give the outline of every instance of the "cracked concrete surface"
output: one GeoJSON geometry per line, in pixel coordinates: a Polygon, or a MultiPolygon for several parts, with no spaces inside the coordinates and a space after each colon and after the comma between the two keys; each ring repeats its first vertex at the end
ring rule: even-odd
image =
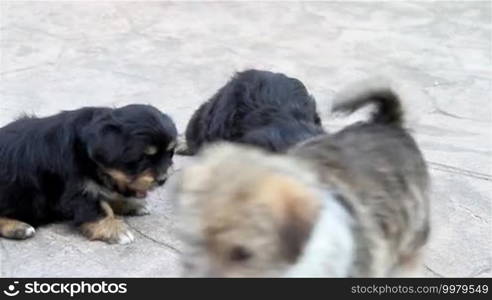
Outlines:
{"type": "MultiPolygon", "coordinates": [[[[429,163],[433,182],[432,207],[432,235],[426,255],[426,276],[492,276],[491,139],[492,109],[491,98],[491,19],[491,2],[334,3],[266,3],[248,2],[244,3],[70,2],[17,2],[1,1],[0,6],[0,127],[22,113],[35,113],[42,116],[90,105],[120,106],[130,103],[149,103],[171,115],[181,132],[195,108],[218,89],[236,71],[254,67],[282,72],[301,79],[315,96],[328,129],[335,130],[342,123],[329,114],[329,107],[335,93],[352,82],[377,75],[389,77],[396,83],[407,107],[409,123],[429,163]]],[[[0,239],[0,277],[38,276],[150,276],[154,277],[179,276],[179,242],[173,235],[172,203],[163,187],[150,196],[152,215],[126,219],[136,236],[134,244],[118,246],[88,241],[62,223],[40,228],[33,239],[20,242],[0,239]]],[[[190,159],[177,157],[176,166],[181,167],[190,159]]]]}

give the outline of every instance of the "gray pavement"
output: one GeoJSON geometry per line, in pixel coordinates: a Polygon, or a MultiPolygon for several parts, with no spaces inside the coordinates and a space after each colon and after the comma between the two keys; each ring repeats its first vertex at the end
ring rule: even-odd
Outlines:
{"type": "MultiPolygon", "coordinates": [[[[492,170],[491,23],[491,2],[333,3],[162,3],[18,2],[0,1],[0,8],[0,127],[24,112],[45,116],[64,110],[93,105],[119,106],[131,103],[150,103],[172,116],[181,132],[195,108],[218,89],[234,72],[248,68],[261,68],[285,73],[301,79],[317,99],[327,128],[333,130],[340,126],[340,121],[330,116],[329,110],[334,94],[352,82],[380,75],[391,78],[401,92],[409,114],[409,123],[429,163],[433,180],[432,213],[433,230],[426,257],[426,276],[492,276],[492,213],[491,190],[492,170]]],[[[131,245],[108,245],[101,242],[89,242],[63,223],[40,228],[33,239],[20,242],[0,239],[0,277],[41,276],[138,276],[163,277],[179,275],[179,242],[173,235],[172,204],[165,187],[150,195],[152,215],[126,219],[137,239],[131,245]]],[[[178,169],[190,160],[177,157],[178,169]]]]}

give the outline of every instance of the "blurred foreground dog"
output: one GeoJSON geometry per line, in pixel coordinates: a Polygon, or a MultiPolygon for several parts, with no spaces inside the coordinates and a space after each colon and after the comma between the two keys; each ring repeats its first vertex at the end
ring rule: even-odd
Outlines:
{"type": "Polygon", "coordinates": [[[186,144],[182,143],[177,153],[187,155],[193,155],[205,144],[217,141],[224,140],[247,144],[255,145],[274,152],[283,152],[293,145],[310,137],[324,133],[321,125],[321,121],[316,110],[316,103],[300,80],[286,76],[282,74],[256,70],[248,70],[237,74],[209,100],[200,106],[190,120],[186,130],[186,144]]]}
{"type": "Polygon", "coordinates": [[[153,107],[145,105],[130,105],[118,109],[102,108],[84,108],[72,111],[67,111],[47,118],[25,117],[11,123],[0,129],[0,236],[15,239],[26,239],[35,233],[34,226],[60,220],[71,220],[90,239],[103,240],[112,243],[127,243],[133,241],[133,236],[127,229],[123,221],[115,217],[113,213],[139,215],[148,213],[145,200],[136,198],[145,198],[149,190],[165,181],[168,169],[172,162],[177,133],[174,123],[170,118],[153,107]]]}
{"type": "Polygon", "coordinates": [[[428,173],[422,156],[411,136],[403,129],[401,106],[397,97],[390,89],[375,89],[353,95],[334,105],[334,111],[351,112],[371,103],[377,107],[369,121],[354,124],[333,135],[315,137],[297,146],[287,155],[270,154],[251,147],[228,144],[213,146],[204,151],[196,165],[185,169],[177,186],[178,200],[181,207],[180,230],[184,243],[183,265],[187,276],[232,276],[355,277],[415,276],[421,264],[421,253],[429,232],[428,199],[428,173]]]}

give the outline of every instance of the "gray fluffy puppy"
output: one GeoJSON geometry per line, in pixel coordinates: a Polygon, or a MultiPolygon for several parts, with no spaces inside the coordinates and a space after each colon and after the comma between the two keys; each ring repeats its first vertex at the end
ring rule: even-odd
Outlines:
{"type": "Polygon", "coordinates": [[[227,277],[400,277],[417,275],[422,263],[422,250],[427,240],[429,231],[428,192],[428,174],[424,160],[415,142],[403,127],[401,104],[397,96],[390,88],[366,89],[339,100],[334,107],[334,111],[351,112],[369,104],[376,105],[370,120],[351,125],[335,134],[316,137],[296,146],[286,155],[271,154],[255,148],[230,144],[219,144],[206,149],[195,164],[184,170],[175,187],[180,208],[180,233],[184,244],[183,265],[186,276],[227,277]]]}

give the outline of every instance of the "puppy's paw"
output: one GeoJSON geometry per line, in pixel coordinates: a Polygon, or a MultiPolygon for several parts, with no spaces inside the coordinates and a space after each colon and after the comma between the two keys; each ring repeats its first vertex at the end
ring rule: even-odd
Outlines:
{"type": "Polygon", "coordinates": [[[120,200],[110,202],[111,207],[115,213],[119,215],[140,216],[146,215],[150,214],[150,210],[146,201],[141,199],[127,198],[129,199],[118,199],[120,200]]]}
{"type": "Polygon", "coordinates": [[[97,221],[85,223],[81,226],[82,233],[90,240],[99,240],[107,242],[113,244],[126,244],[130,243],[134,241],[134,236],[128,229],[125,223],[120,219],[112,217],[107,217],[97,221]]]}
{"type": "Polygon", "coordinates": [[[23,240],[32,237],[35,233],[35,229],[28,224],[23,222],[11,219],[4,218],[0,218],[0,236],[11,239],[23,240]]]}
{"type": "Polygon", "coordinates": [[[149,215],[150,214],[150,210],[147,204],[144,205],[136,208],[132,211],[132,215],[139,216],[149,215]]]}
{"type": "Polygon", "coordinates": [[[128,244],[133,242],[134,240],[134,236],[130,230],[126,229],[117,234],[114,239],[113,239],[109,241],[110,243],[123,244],[128,244]]]}
{"type": "Polygon", "coordinates": [[[35,232],[35,229],[31,226],[27,224],[23,223],[22,225],[15,229],[12,233],[12,234],[11,238],[16,239],[26,239],[34,236],[35,232]]]}
{"type": "Polygon", "coordinates": [[[183,135],[179,135],[177,140],[177,144],[175,148],[175,153],[179,155],[188,156],[188,155],[192,155],[195,153],[189,147],[186,141],[186,139],[183,135]]]}

